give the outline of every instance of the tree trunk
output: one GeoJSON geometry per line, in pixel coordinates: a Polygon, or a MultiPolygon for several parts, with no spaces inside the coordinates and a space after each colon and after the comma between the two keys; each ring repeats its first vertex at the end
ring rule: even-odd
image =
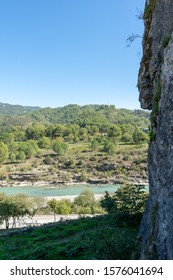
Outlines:
{"type": "Polygon", "coordinates": [[[54,222],[56,222],[56,212],[54,212],[54,222]]]}
{"type": "Polygon", "coordinates": [[[9,219],[7,219],[9,218],[5,219],[6,229],[9,229],[9,219]]]}

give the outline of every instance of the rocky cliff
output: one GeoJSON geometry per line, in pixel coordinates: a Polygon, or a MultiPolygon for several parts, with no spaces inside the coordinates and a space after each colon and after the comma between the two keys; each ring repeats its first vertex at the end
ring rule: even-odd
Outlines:
{"type": "Polygon", "coordinates": [[[140,259],[173,259],[173,0],[146,0],[144,15],[145,29],[143,40],[143,56],[139,72],[138,86],[140,94],[139,98],[142,108],[151,110],[151,136],[149,148],[148,159],[150,194],[149,199],[141,226],[139,235],[140,251],[140,259]]]}

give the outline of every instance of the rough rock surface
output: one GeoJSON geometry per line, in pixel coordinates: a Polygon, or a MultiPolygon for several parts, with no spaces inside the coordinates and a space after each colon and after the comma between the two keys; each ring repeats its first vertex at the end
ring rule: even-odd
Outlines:
{"type": "Polygon", "coordinates": [[[140,93],[139,99],[141,103],[141,108],[152,110],[151,115],[151,138],[149,147],[148,162],[149,174],[150,194],[145,213],[142,222],[139,234],[140,254],[140,259],[173,259],[173,0],[147,0],[144,13],[145,29],[143,41],[143,56],[139,72],[138,86],[140,93]]]}

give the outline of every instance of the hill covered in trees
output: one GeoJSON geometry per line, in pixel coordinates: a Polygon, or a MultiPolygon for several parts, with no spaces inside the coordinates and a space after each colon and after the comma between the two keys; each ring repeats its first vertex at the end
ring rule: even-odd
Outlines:
{"type": "Polygon", "coordinates": [[[149,138],[148,128],[149,124],[149,114],[144,111],[140,110],[117,109],[112,105],[89,105],[83,106],[73,105],[69,105],[64,107],[55,109],[47,108],[32,111],[18,115],[18,108],[16,114],[0,115],[0,179],[9,182],[29,180],[33,182],[41,180],[58,183],[75,182],[123,182],[128,179],[132,182],[147,181],[147,170],[146,165],[147,149],[147,145],[149,138]]]}
{"type": "Polygon", "coordinates": [[[4,103],[0,102],[0,114],[7,115],[22,115],[27,113],[30,112],[37,110],[41,109],[39,108],[41,107],[35,106],[27,106],[17,105],[13,105],[6,103],[4,103]]]}
{"type": "Polygon", "coordinates": [[[34,120],[39,122],[50,123],[74,124],[85,127],[84,126],[92,124],[107,123],[112,123],[117,124],[138,122],[136,123],[139,124],[139,119],[143,124],[147,125],[147,119],[149,119],[149,114],[142,110],[138,110],[118,109],[113,105],[88,105],[82,106],[76,105],[71,104],[66,106],[53,109],[51,108],[46,108],[30,113],[30,117],[34,120]]]}
{"type": "Polygon", "coordinates": [[[32,122],[47,124],[55,124],[59,123],[64,124],[76,124],[83,128],[88,125],[101,124],[106,124],[110,123],[115,124],[135,124],[141,127],[148,127],[149,123],[149,113],[141,110],[118,109],[113,105],[89,105],[81,106],[73,104],[62,107],[52,108],[42,108],[29,106],[13,105],[2,103],[0,103],[0,125],[3,126],[17,125],[22,123],[26,125],[32,122]]]}

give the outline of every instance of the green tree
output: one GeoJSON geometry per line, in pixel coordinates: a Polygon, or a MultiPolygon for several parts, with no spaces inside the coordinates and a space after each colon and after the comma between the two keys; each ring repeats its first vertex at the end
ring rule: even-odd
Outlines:
{"type": "Polygon", "coordinates": [[[132,143],[133,142],[133,138],[131,133],[127,132],[126,132],[124,133],[123,134],[121,140],[123,142],[128,143],[128,142],[132,143]]]}
{"type": "Polygon", "coordinates": [[[93,192],[89,190],[84,190],[80,195],[75,198],[73,203],[72,210],[73,211],[76,213],[81,214],[94,214],[94,208],[96,205],[96,201],[93,192]]]}
{"type": "Polygon", "coordinates": [[[54,141],[53,146],[53,151],[56,152],[58,156],[64,155],[66,152],[68,148],[68,145],[65,143],[57,141],[54,141]]]}
{"type": "Polygon", "coordinates": [[[0,141],[1,141],[8,145],[14,142],[14,134],[12,133],[6,132],[0,135],[0,141]]]}
{"type": "Polygon", "coordinates": [[[109,154],[110,155],[115,153],[116,149],[115,143],[114,145],[112,142],[108,142],[106,141],[104,145],[103,151],[109,154]]]}
{"type": "Polygon", "coordinates": [[[113,138],[116,142],[120,140],[122,135],[122,132],[120,127],[116,125],[111,125],[108,132],[108,137],[109,137],[113,138]]]}
{"type": "Polygon", "coordinates": [[[79,180],[82,182],[86,182],[88,178],[87,172],[84,170],[84,172],[83,170],[79,176],[79,180]]]}
{"type": "Polygon", "coordinates": [[[31,139],[38,140],[44,136],[45,134],[45,126],[41,124],[35,124],[31,126],[26,129],[26,136],[29,141],[31,139]]]}
{"type": "Polygon", "coordinates": [[[48,200],[47,204],[50,208],[54,215],[54,222],[56,222],[56,216],[57,204],[57,200],[53,198],[54,199],[48,200]]]}
{"type": "Polygon", "coordinates": [[[39,150],[38,146],[36,141],[32,140],[28,140],[28,141],[23,142],[19,144],[19,149],[18,147],[19,152],[22,151],[25,153],[26,157],[27,158],[31,158],[32,156],[37,154],[39,150]]]}
{"type": "Polygon", "coordinates": [[[92,150],[96,150],[99,146],[99,142],[95,139],[93,139],[91,143],[91,145],[90,145],[92,150]]]}
{"type": "Polygon", "coordinates": [[[8,155],[9,151],[8,150],[8,146],[2,142],[0,142],[0,163],[1,163],[8,159],[8,155]]]}
{"type": "Polygon", "coordinates": [[[72,206],[72,204],[70,200],[68,199],[62,199],[56,202],[56,213],[62,215],[66,215],[70,214],[72,206]]]}
{"type": "Polygon", "coordinates": [[[32,218],[32,222],[33,222],[33,218],[39,210],[41,210],[45,208],[46,204],[45,199],[41,197],[34,197],[32,198],[28,198],[27,204],[27,208],[26,206],[28,213],[28,215],[32,218]]]}
{"type": "Polygon", "coordinates": [[[5,221],[6,229],[10,228],[9,227],[9,221],[12,216],[12,211],[13,207],[12,206],[12,202],[10,198],[11,197],[9,197],[3,193],[1,193],[0,196],[0,216],[1,224],[4,220],[5,221]]]}
{"type": "Polygon", "coordinates": [[[47,149],[51,146],[50,145],[51,142],[49,138],[44,136],[44,137],[41,138],[38,142],[38,147],[42,149],[47,149]]]}
{"type": "Polygon", "coordinates": [[[120,212],[126,212],[130,214],[143,213],[147,199],[148,199],[148,194],[142,185],[123,185],[118,189],[114,195],[109,195],[108,191],[101,203],[102,207],[109,213],[117,211],[120,212]]]}
{"type": "Polygon", "coordinates": [[[133,141],[135,144],[139,144],[143,142],[147,142],[149,139],[149,138],[148,134],[145,133],[137,128],[136,128],[132,136],[133,137],[133,141]]]}
{"type": "Polygon", "coordinates": [[[25,141],[26,139],[25,129],[22,127],[16,126],[12,126],[11,130],[14,136],[14,141],[25,141]]]}
{"type": "Polygon", "coordinates": [[[16,160],[16,154],[14,153],[10,153],[9,158],[12,163],[14,163],[16,160]]]}
{"type": "Polygon", "coordinates": [[[26,155],[24,151],[19,151],[19,152],[16,157],[17,159],[21,161],[25,161],[26,159],[26,155]]]}
{"type": "Polygon", "coordinates": [[[13,219],[13,227],[16,227],[16,219],[20,219],[18,218],[23,217],[28,214],[27,206],[28,204],[28,196],[24,194],[17,194],[9,197],[9,198],[11,202],[11,216],[13,219]]]}

